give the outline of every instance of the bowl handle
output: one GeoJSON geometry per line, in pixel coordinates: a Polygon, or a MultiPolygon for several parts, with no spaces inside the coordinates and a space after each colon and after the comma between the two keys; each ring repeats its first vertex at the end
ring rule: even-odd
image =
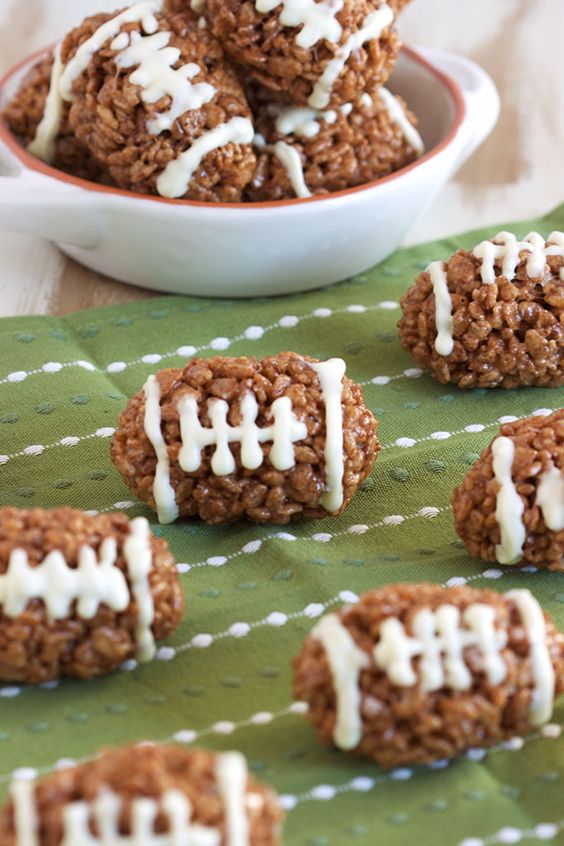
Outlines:
{"type": "Polygon", "coordinates": [[[466,110],[466,116],[461,128],[460,151],[457,160],[457,166],[461,164],[478,148],[491,132],[496,124],[500,113],[500,98],[493,80],[479,65],[467,58],[443,50],[418,46],[417,51],[433,65],[457,83],[464,99],[466,110]]]}
{"type": "Polygon", "coordinates": [[[35,171],[25,169],[5,145],[0,145],[0,228],[88,249],[96,247],[101,239],[101,226],[96,209],[92,207],[78,189],[35,171]]]}

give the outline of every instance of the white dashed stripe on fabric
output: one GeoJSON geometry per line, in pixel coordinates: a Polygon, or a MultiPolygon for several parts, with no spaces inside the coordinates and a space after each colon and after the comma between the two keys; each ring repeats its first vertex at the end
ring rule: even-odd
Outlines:
{"type": "MultiPolygon", "coordinates": [[[[401,782],[417,778],[420,774],[448,768],[452,764],[461,759],[472,761],[477,763],[494,754],[504,752],[518,751],[531,741],[556,739],[550,734],[542,730],[523,737],[515,737],[489,748],[470,748],[457,759],[447,760],[438,760],[428,765],[415,768],[405,767],[399,767],[386,774],[374,777],[363,775],[355,777],[345,783],[337,785],[327,784],[319,784],[300,795],[284,794],[280,796],[281,805],[287,811],[291,811],[300,804],[311,801],[328,802],[342,794],[354,792],[367,793],[379,786],[393,782],[401,782]]],[[[464,840],[457,846],[483,846],[503,841],[490,840],[480,841],[464,840]]],[[[558,731],[558,738],[562,729],[561,725],[551,724],[558,731]]],[[[519,842],[508,840],[504,842],[519,842]]]]}
{"type": "Polygon", "coordinates": [[[487,568],[479,573],[468,576],[454,576],[447,580],[442,586],[450,588],[463,586],[480,579],[494,580],[498,580],[508,575],[514,575],[518,572],[529,575],[538,572],[538,568],[532,565],[527,565],[517,568],[513,567],[502,569],[493,566],[487,568]]]}
{"type": "Polygon", "coordinates": [[[414,367],[405,369],[402,373],[391,376],[382,374],[373,377],[364,381],[358,382],[359,385],[363,387],[372,385],[373,386],[386,386],[391,382],[400,380],[405,378],[412,379],[417,379],[424,375],[424,371],[419,368],[414,367]]]}
{"type": "Polygon", "coordinates": [[[164,741],[174,741],[185,745],[189,745],[203,737],[216,734],[227,736],[232,734],[238,729],[255,726],[268,726],[278,719],[290,715],[304,715],[308,709],[307,703],[295,701],[285,708],[276,712],[264,711],[257,712],[246,719],[237,722],[229,721],[218,721],[201,730],[181,729],[169,737],[164,741]]]}
{"type": "Polygon", "coordinates": [[[478,423],[474,424],[470,424],[461,429],[452,431],[436,431],[427,436],[416,439],[408,437],[399,437],[395,442],[383,445],[381,449],[388,449],[396,447],[406,448],[411,448],[417,444],[432,441],[441,441],[457,435],[479,433],[487,429],[497,427],[503,424],[525,419],[532,416],[547,416],[553,413],[553,409],[543,408],[537,408],[529,413],[520,417],[509,415],[502,416],[495,421],[484,424],[478,423]]]}
{"type": "Polygon", "coordinates": [[[351,604],[358,601],[358,595],[348,590],[342,590],[338,594],[323,602],[310,602],[300,611],[286,613],[275,610],[271,612],[265,617],[256,621],[249,622],[237,621],[224,630],[214,634],[205,632],[194,635],[189,642],[173,647],[166,647],[166,655],[159,654],[160,649],[157,653],[157,659],[172,660],[179,653],[193,649],[207,649],[219,640],[230,638],[239,639],[245,637],[253,631],[264,627],[281,628],[290,622],[301,619],[315,619],[319,617],[329,608],[339,603],[351,604]]]}
{"type": "Polygon", "coordinates": [[[84,512],[89,516],[95,516],[102,513],[108,513],[116,511],[125,511],[130,510],[136,507],[141,507],[142,503],[127,500],[119,501],[108,507],[97,510],[93,509],[84,512]]]}
{"type": "Polygon", "coordinates": [[[290,542],[299,541],[310,541],[318,543],[327,543],[337,538],[349,535],[359,535],[364,534],[372,530],[389,526],[395,526],[416,518],[423,518],[432,519],[441,513],[449,510],[449,506],[438,507],[434,506],[425,506],[412,515],[388,515],[378,522],[373,524],[355,524],[335,533],[323,532],[318,532],[306,537],[298,537],[286,531],[280,532],[247,542],[241,549],[228,555],[212,556],[203,561],[194,564],[184,563],[178,564],[179,572],[184,573],[203,567],[221,567],[231,561],[244,555],[252,555],[259,551],[265,542],[279,540],[290,542]]]}
{"type": "MultiPolygon", "coordinates": [[[[36,444],[30,445],[12,454],[0,455],[0,466],[7,463],[11,460],[17,458],[41,455],[46,450],[58,447],[71,447],[83,442],[98,438],[112,437],[116,430],[109,427],[101,427],[93,433],[81,436],[66,436],[55,442],[48,444],[36,444]]],[[[368,380],[358,383],[362,386],[372,385],[377,386],[384,386],[393,381],[405,378],[415,379],[423,376],[423,371],[417,368],[408,368],[401,373],[391,377],[382,375],[374,377],[368,380]]],[[[261,327],[249,327],[249,329],[257,330],[261,327]]]]}
{"type": "Polygon", "coordinates": [[[294,315],[284,315],[276,321],[263,327],[254,325],[247,328],[241,333],[230,338],[221,336],[214,338],[207,343],[199,346],[187,345],[179,346],[176,350],[163,353],[150,353],[129,361],[114,361],[101,368],[90,362],[81,360],[62,363],[56,362],[48,362],[38,369],[15,371],[0,380],[0,386],[6,384],[15,384],[25,381],[29,376],[50,373],[57,373],[65,368],[79,367],[87,371],[112,374],[122,372],[132,366],[144,364],[156,364],[164,360],[176,357],[189,358],[201,352],[209,350],[223,352],[233,344],[245,340],[258,340],[267,333],[280,328],[285,329],[294,328],[304,321],[315,319],[325,319],[335,315],[367,313],[378,310],[394,310],[400,307],[398,302],[384,301],[378,303],[365,306],[354,303],[338,309],[320,308],[300,316],[294,315]]]}
{"type": "Polygon", "coordinates": [[[47,362],[39,368],[27,371],[23,370],[12,372],[0,380],[0,385],[7,384],[16,384],[25,381],[29,376],[43,374],[53,374],[58,373],[65,368],[76,367],[80,368],[88,372],[97,372],[98,368],[89,361],[79,360],[75,361],[62,363],[56,362],[47,362]]]}
{"type": "Polygon", "coordinates": [[[494,844],[514,844],[519,843],[525,840],[554,841],[558,834],[564,830],[564,818],[556,822],[538,822],[533,828],[521,829],[511,825],[505,826],[494,833],[485,837],[468,837],[459,842],[458,846],[494,846],[494,844]]]}
{"type": "MultiPolygon", "coordinates": [[[[270,725],[278,719],[292,715],[301,716],[307,712],[308,708],[307,703],[299,701],[293,701],[283,709],[276,711],[260,711],[253,714],[249,717],[238,721],[218,721],[205,728],[196,730],[190,729],[181,729],[164,738],[160,742],[175,742],[187,745],[191,744],[201,737],[213,735],[230,735],[242,728],[255,726],[259,727],[270,725]]],[[[78,759],[62,758],[52,765],[37,769],[30,767],[21,767],[9,773],[0,774],[0,784],[6,784],[16,777],[21,780],[34,780],[40,775],[44,775],[54,771],[64,770],[91,760],[90,756],[78,759]]]]}
{"type": "Polygon", "coordinates": [[[11,460],[20,457],[29,457],[41,455],[47,450],[56,447],[73,447],[82,442],[98,439],[105,439],[111,437],[115,434],[115,429],[111,427],[101,427],[93,433],[83,436],[66,436],[53,443],[47,444],[35,444],[28,446],[17,452],[6,455],[0,455],[0,465],[6,464],[11,460]]]}

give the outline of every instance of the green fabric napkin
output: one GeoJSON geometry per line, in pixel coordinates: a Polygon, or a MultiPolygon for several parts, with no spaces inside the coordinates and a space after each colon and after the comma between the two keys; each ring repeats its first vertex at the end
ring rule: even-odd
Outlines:
{"type": "MultiPolygon", "coordinates": [[[[61,759],[90,757],[100,746],[147,738],[200,743],[216,749],[238,748],[248,756],[253,772],[283,794],[288,811],[284,841],[289,846],[322,846],[418,843],[451,846],[471,837],[470,845],[548,840],[564,844],[564,739],[559,737],[564,718],[564,702],[557,705],[551,726],[483,753],[480,749],[449,765],[384,772],[375,766],[318,745],[312,730],[292,706],[290,661],[313,624],[311,603],[337,607],[343,591],[361,592],[396,581],[444,583],[454,577],[497,590],[528,586],[564,630],[564,577],[495,566],[470,558],[455,535],[449,502],[451,492],[496,432],[500,416],[528,416],[537,409],[562,406],[564,390],[464,391],[439,384],[417,370],[396,339],[400,295],[427,263],[493,234],[491,229],[401,251],[376,269],[319,291],[285,298],[243,301],[164,297],[130,305],[76,313],[64,318],[29,317],[4,319],[0,327],[0,503],[29,508],[62,506],[148,515],[156,532],[165,536],[179,562],[187,603],[184,621],[153,663],[90,682],[67,681],[37,688],[0,687],[0,798],[4,799],[12,770],[23,766],[49,772],[61,759]],[[367,402],[379,419],[383,450],[372,475],[340,518],[294,524],[285,529],[247,524],[218,528],[192,523],[158,527],[153,514],[134,501],[109,460],[109,441],[118,413],[149,374],[163,367],[180,366],[195,350],[201,355],[265,355],[288,349],[321,358],[341,355],[347,362],[350,377],[364,384],[367,402]],[[234,637],[229,628],[238,621],[252,624],[246,637],[234,637]],[[396,447],[397,438],[413,439],[411,447],[396,447]],[[465,426],[484,423],[483,432],[467,432],[465,426]]],[[[564,228],[564,205],[546,218],[513,226],[518,234],[564,228]]]]}

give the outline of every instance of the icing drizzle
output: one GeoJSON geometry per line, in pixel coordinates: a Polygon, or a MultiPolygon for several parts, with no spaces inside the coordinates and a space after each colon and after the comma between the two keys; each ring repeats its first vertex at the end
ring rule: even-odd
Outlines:
{"type": "Polygon", "coordinates": [[[564,473],[560,470],[550,461],[549,466],[540,477],[537,489],[536,500],[536,504],[540,507],[545,524],[549,530],[556,532],[564,531],[564,473]]]}
{"type": "Polygon", "coordinates": [[[156,117],[148,121],[147,126],[150,133],[156,135],[171,129],[178,118],[187,111],[194,110],[211,101],[217,92],[214,86],[206,82],[192,83],[191,79],[201,73],[200,67],[194,63],[188,63],[177,69],[173,67],[180,60],[181,52],[178,48],[169,46],[171,32],[158,32],[153,35],[143,38],[137,33],[132,33],[131,43],[114,59],[118,68],[137,68],[129,77],[131,83],[141,86],[141,96],[144,102],[150,104],[158,103],[163,97],[168,96],[171,102],[169,110],[158,113],[156,117]]]}
{"type": "Polygon", "coordinates": [[[422,692],[431,692],[446,687],[456,690],[468,690],[472,684],[472,676],[464,660],[464,649],[475,645],[480,650],[484,664],[484,671],[491,685],[498,685],[506,678],[507,670],[500,653],[507,643],[507,632],[495,628],[495,608],[481,603],[476,603],[467,607],[461,616],[460,611],[456,606],[448,604],[441,605],[435,612],[425,608],[415,614],[412,621],[413,637],[408,636],[402,623],[396,618],[390,618],[384,621],[380,628],[380,639],[373,652],[376,666],[385,671],[392,683],[401,687],[411,687],[417,683],[417,676],[411,664],[412,658],[420,656],[419,671],[422,692]]]}
{"type": "Polygon", "coordinates": [[[382,86],[379,89],[379,95],[392,121],[396,123],[400,129],[406,141],[412,148],[419,158],[425,151],[424,144],[420,134],[416,128],[408,119],[404,109],[396,97],[386,87],[382,86]]]}
{"type": "MultiPolygon", "coordinates": [[[[158,799],[139,796],[131,800],[131,835],[120,835],[122,807],[122,798],[108,788],[103,788],[92,802],[81,800],[68,803],[63,809],[63,831],[61,846],[220,846],[222,839],[221,830],[192,822],[192,806],[187,796],[179,789],[169,789],[158,799]],[[160,812],[168,822],[168,833],[160,834],[155,833],[155,823],[160,812]],[[91,822],[96,824],[98,836],[92,835],[91,822]]],[[[219,793],[225,810],[225,846],[249,846],[249,823],[246,811],[247,766],[244,757],[238,753],[223,753],[217,757],[216,772],[219,793]]],[[[21,780],[12,782],[10,793],[14,808],[16,846],[38,846],[40,829],[34,793],[34,782],[21,780]]]]}
{"type": "Polygon", "coordinates": [[[294,444],[307,437],[306,423],[298,420],[293,412],[290,397],[280,397],[273,402],[270,412],[273,418],[273,424],[261,429],[256,424],[259,408],[255,395],[249,390],[240,402],[241,425],[232,427],[227,420],[229,409],[227,401],[214,398],[208,400],[208,414],[212,424],[211,428],[202,426],[198,417],[198,402],[193,394],[183,394],[178,404],[182,445],[178,458],[181,468],[186,472],[196,472],[200,466],[202,449],[214,444],[215,450],[211,460],[211,469],[217,476],[223,476],[236,472],[236,463],[229,447],[229,443],[241,443],[240,461],[243,467],[252,470],[261,466],[265,459],[260,444],[272,441],[268,459],[277,470],[286,471],[295,465],[294,444]]]}
{"type": "Polygon", "coordinates": [[[529,641],[533,680],[533,693],[531,707],[531,725],[536,726],[541,725],[549,720],[552,714],[555,688],[555,673],[546,638],[546,623],[541,606],[528,589],[511,590],[505,594],[506,598],[514,602],[519,612],[529,641]]]}
{"type": "MultiPolygon", "coordinates": [[[[518,241],[515,235],[509,232],[501,231],[491,241],[487,240],[477,245],[472,252],[474,256],[482,260],[481,271],[481,276],[483,284],[492,284],[496,282],[495,265],[499,266],[502,274],[508,281],[514,281],[517,268],[521,260],[521,253],[525,252],[529,254],[526,263],[526,270],[529,277],[535,279],[544,280],[546,267],[546,260],[548,256],[564,256],[564,232],[552,232],[547,243],[539,233],[531,232],[522,241],[518,241]]],[[[564,279],[564,273],[561,269],[559,278],[564,279]]]]}
{"type": "Polygon", "coordinates": [[[32,155],[48,164],[53,162],[56,150],[55,143],[61,127],[63,116],[63,102],[59,93],[60,82],[63,70],[63,65],[61,57],[61,43],[55,49],[49,89],[46,101],[44,114],[37,128],[35,136],[28,146],[28,150],[32,155]]]}
{"type": "Polygon", "coordinates": [[[307,198],[313,196],[305,181],[302,162],[299,151],[293,146],[282,141],[278,141],[272,146],[271,150],[284,167],[287,173],[291,187],[297,198],[307,198]]]}
{"type": "Polygon", "coordinates": [[[346,364],[342,359],[333,358],[327,361],[307,364],[317,373],[325,406],[325,416],[326,431],[324,452],[326,480],[326,490],[321,499],[322,506],[329,512],[335,512],[341,507],[344,497],[343,483],[344,469],[344,444],[342,397],[343,389],[343,380],[346,370],[346,364]]]}
{"type": "Polygon", "coordinates": [[[320,120],[332,126],[337,120],[337,112],[333,110],[322,111],[305,107],[272,105],[267,109],[275,118],[275,131],[282,135],[293,134],[302,138],[313,138],[320,132],[320,120]]]}
{"type": "Polygon", "coordinates": [[[137,643],[137,656],[140,661],[149,661],[154,657],[156,650],[155,642],[151,627],[154,619],[154,604],[150,586],[149,578],[152,568],[152,556],[149,525],[146,518],[136,518],[131,523],[130,533],[124,542],[123,553],[127,564],[132,593],[137,603],[136,639],[137,643]]]}
{"type": "Polygon", "coordinates": [[[250,144],[254,136],[254,128],[252,122],[247,118],[236,116],[206,132],[194,141],[190,147],[178,157],[170,162],[159,176],[157,180],[157,188],[161,196],[172,199],[181,197],[185,194],[194,173],[207,155],[213,151],[230,143],[237,144],[250,144]]]}
{"type": "Polygon", "coordinates": [[[16,836],[16,846],[39,846],[37,810],[34,799],[34,782],[24,780],[15,780],[10,787],[10,794],[14,807],[14,824],[16,836]]]}
{"type": "MultiPolygon", "coordinates": [[[[11,552],[6,573],[0,576],[0,606],[5,616],[15,618],[22,614],[30,601],[37,599],[43,601],[50,621],[63,620],[71,615],[72,606],[76,601],[76,614],[80,619],[91,620],[103,604],[117,612],[123,612],[130,603],[129,589],[123,572],[117,567],[117,543],[115,538],[109,536],[101,542],[98,559],[95,549],[86,545],[80,546],[77,567],[69,567],[62,553],[57,550],[51,551],[39,565],[31,566],[25,549],[15,549],[11,552]]],[[[137,654],[140,661],[148,661],[154,656],[155,644],[151,628],[154,610],[149,578],[152,566],[149,526],[146,518],[137,518],[131,522],[129,535],[124,543],[123,554],[131,584],[132,594],[138,605],[138,612],[136,628],[137,654]]]]}
{"type": "Polygon", "coordinates": [[[279,141],[272,145],[267,144],[263,135],[256,133],[253,138],[254,145],[259,151],[270,152],[278,159],[285,169],[292,189],[297,197],[302,198],[307,198],[312,196],[312,195],[305,181],[302,162],[299,151],[293,146],[282,141],[279,141]]]}
{"type": "Polygon", "coordinates": [[[336,698],[336,722],[334,732],[334,741],[340,749],[353,749],[359,744],[362,734],[362,722],[360,714],[361,695],[359,685],[360,672],[369,666],[369,656],[357,646],[346,627],[342,624],[337,614],[329,614],[322,618],[312,631],[312,636],[323,645],[331,671],[336,698]]]}
{"type": "Polygon", "coordinates": [[[512,470],[515,448],[512,439],[501,435],[493,441],[492,448],[494,476],[499,486],[496,502],[496,510],[495,515],[500,529],[501,543],[496,546],[496,559],[500,564],[514,565],[522,558],[522,552],[526,537],[526,530],[523,522],[524,504],[517,490],[512,477],[512,470]]]}
{"type": "Polygon", "coordinates": [[[94,549],[88,546],[82,546],[79,551],[77,568],[69,567],[62,553],[57,550],[51,551],[38,566],[31,566],[26,551],[22,549],[15,549],[11,552],[6,573],[0,576],[0,604],[6,617],[15,618],[21,615],[31,600],[40,599],[44,602],[50,622],[70,617],[73,602],[77,602],[77,615],[84,620],[92,619],[96,614],[100,605],[104,604],[117,612],[125,611],[129,603],[129,592],[124,574],[115,565],[117,558],[117,544],[115,538],[106,538],[101,544],[99,561],[94,549]]]}
{"type": "Polygon", "coordinates": [[[442,356],[447,356],[452,353],[454,346],[453,331],[452,302],[448,286],[447,276],[443,261],[435,261],[428,266],[427,271],[431,279],[435,301],[435,320],[437,332],[435,343],[435,351],[442,356]]]}
{"type": "Polygon", "coordinates": [[[344,0],[299,0],[256,0],[255,7],[260,13],[269,13],[282,4],[282,10],[279,16],[279,21],[283,26],[292,27],[302,27],[295,40],[298,46],[306,49],[312,47],[321,39],[334,43],[338,42],[342,33],[342,28],[335,16],[343,8],[344,0]]]}
{"type": "MultiPolygon", "coordinates": [[[[546,256],[560,256],[564,257],[564,232],[554,231],[548,236],[547,247],[545,252],[546,256]]],[[[564,263],[559,274],[561,280],[564,281],[564,263]]]]}
{"type": "Polygon", "coordinates": [[[389,4],[385,3],[367,16],[361,28],[350,35],[344,44],[338,48],[333,59],[328,62],[322,74],[316,82],[309,98],[308,104],[315,109],[324,109],[329,103],[332,87],[342,72],[352,53],[371,40],[380,38],[385,29],[391,25],[394,19],[394,14],[389,4]]]}
{"type": "Polygon", "coordinates": [[[161,429],[160,386],[156,376],[150,375],[144,386],[145,401],[144,424],[144,430],[155,452],[157,460],[153,485],[153,494],[160,523],[171,523],[178,518],[179,514],[175,492],[170,481],[170,464],[167,447],[161,429]]]}
{"type": "Polygon", "coordinates": [[[245,800],[247,780],[247,766],[244,756],[236,751],[219,755],[216,770],[219,793],[223,800],[226,818],[226,843],[230,846],[249,846],[249,822],[245,808],[245,800]]]}

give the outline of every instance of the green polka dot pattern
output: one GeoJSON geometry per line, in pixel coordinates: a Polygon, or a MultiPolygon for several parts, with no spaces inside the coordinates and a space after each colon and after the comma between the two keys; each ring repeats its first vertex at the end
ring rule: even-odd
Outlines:
{"type": "MultiPolygon", "coordinates": [[[[164,297],[120,307],[78,313],[62,319],[33,317],[0,320],[0,503],[28,508],[63,506],[147,516],[175,553],[186,594],[186,614],[175,636],[159,647],[156,660],[142,667],[130,660],[114,675],[91,682],[64,681],[31,689],[0,683],[0,799],[5,798],[13,769],[24,766],[47,772],[63,759],[89,757],[101,746],[147,738],[244,751],[257,774],[278,789],[287,812],[285,846],[340,846],[344,843],[396,846],[419,841],[437,846],[509,842],[512,831],[560,834],[564,756],[564,702],[557,705],[551,723],[524,739],[516,738],[489,751],[473,750],[456,762],[386,771],[319,745],[291,693],[291,660],[320,614],[369,589],[398,581],[467,584],[503,591],[528,586],[564,630],[564,585],[559,575],[496,567],[470,558],[454,533],[449,504],[451,492],[496,433],[499,418],[563,406],[564,390],[466,393],[440,385],[413,365],[395,337],[400,295],[429,261],[448,256],[458,244],[450,240],[403,250],[376,269],[341,284],[300,296],[246,301],[164,297]],[[338,354],[346,359],[350,377],[363,384],[367,403],[379,417],[383,449],[374,470],[342,517],[281,527],[244,525],[213,528],[193,523],[158,527],[154,515],[135,501],[109,461],[109,444],[119,411],[152,372],[180,365],[192,355],[264,355],[286,349],[327,358],[338,354]]],[[[564,206],[547,218],[517,225],[516,232],[564,230],[564,206]]],[[[470,247],[491,232],[465,234],[459,244],[470,247]]]]}

